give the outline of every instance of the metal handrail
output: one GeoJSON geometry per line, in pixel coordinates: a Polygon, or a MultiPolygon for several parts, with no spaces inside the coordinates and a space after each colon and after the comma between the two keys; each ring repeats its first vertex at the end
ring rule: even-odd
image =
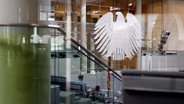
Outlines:
{"type": "MultiPolygon", "coordinates": [[[[94,61],[97,60],[101,64],[106,67],[107,67],[109,71],[113,72],[115,75],[112,75],[115,77],[119,80],[121,81],[121,76],[110,67],[107,65],[102,61],[101,60],[100,58],[99,58],[90,51],[85,48],[85,47],[80,44],[75,40],[72,38],[71,37],[71,41],[82,49],[88,54],[86,55],[84,55],[91,59],[89,56],[87,56],[89,55],[91,56],[96,60],[92,60],[94,61]]],[[[0,26],[7,26],[22,27],[31,27],[46,28],[51,28],[59,30],[62,34],[66,36],[66,32],[58,26],[56,25],[45,25],[31,24],[0,24],[0,26]]]]}

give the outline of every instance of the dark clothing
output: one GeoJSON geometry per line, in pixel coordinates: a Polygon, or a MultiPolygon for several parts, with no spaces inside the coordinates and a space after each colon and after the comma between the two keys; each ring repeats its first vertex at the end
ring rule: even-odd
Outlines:
{"type": "Polygon", "coordinates": [[[93,100],[97,100],[103,102],[104,100],[104,95],[100,90],[98,91],[93,91],[93,92],[92,96],[93,94],[92,98],[93,100]]]}

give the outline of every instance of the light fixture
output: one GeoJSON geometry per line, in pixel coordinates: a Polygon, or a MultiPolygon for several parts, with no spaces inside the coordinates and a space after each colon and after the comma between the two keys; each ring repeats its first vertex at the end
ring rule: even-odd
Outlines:
{"type": "Polygon", "coordinates": [[[132,6],[132,3],[129,3],[128,6],[132,6]]]}

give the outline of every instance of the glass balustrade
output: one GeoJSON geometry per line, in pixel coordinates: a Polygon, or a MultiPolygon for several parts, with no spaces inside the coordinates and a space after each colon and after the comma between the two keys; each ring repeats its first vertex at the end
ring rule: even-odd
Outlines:
{"type": "Polygon", "coordinates": [[[43,31],[37,28],[39,27],[9,26],[0,26],[0,93],[0,103],[3,104],[50,104],[50,99],[49,101],[50,93],[50,40],[50,34],[43,34],[39,31],[43,31]]]}
{"type": "Polygon", "coordinates": [[[66,49],[65,45],[66,43],[65,36],[65,32],[60,29],[60,28],[44,26],[24,25],[0,25],[0,44],[1,48],[0,53],[0,67],[1,77],[0,92],[1,90],[0,99],[0,103],[12,104],[11,102],[17,102],[13,104],[66,104],[64,103],[69,102],[72,104],[84,104],[88,103],[94,104],[108,102],[112,102],[121,96],[121,77],[99,59],[94,54],[87,50],[83,47],[77,42],[71,38],[71,49],[66,49]],[[67,79],[66,68],[66,60],[68,57],[70,60],[71,72],[71,76],[69,84],[69,93],[67,90],[67,84],[66,77],[67,79]],[[79,73],[83,75],[85,84],[79,83],[78,78],[79,73]],[[95,96],[95,86],[100,86],[101,91],[98,96],[95,96]],[[83,88],[84,84],[87,88],[84,90],[83,88]],[[108,69],[111,72],[108,75],[108,69]]]}

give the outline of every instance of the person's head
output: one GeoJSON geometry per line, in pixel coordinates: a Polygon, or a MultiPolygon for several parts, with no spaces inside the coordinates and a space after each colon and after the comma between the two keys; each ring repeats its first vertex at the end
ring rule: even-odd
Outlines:
{"type": "Polygon", "coordinates": [[[78,78],[79,80],[83,81],[83,78],[84,76],[80,74],[79,73],[78,78]]]}
{"type": "Polygon", "coordinates": [[[95,88],[96,91],[100,91],[100,86],[98,84],[95,88]]]}

